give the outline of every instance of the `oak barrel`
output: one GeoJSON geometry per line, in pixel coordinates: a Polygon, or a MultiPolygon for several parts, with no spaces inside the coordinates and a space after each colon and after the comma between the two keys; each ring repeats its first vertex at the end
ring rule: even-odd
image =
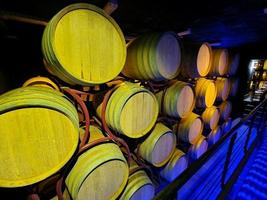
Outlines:
{"type": "Polygon", "coordinates": [[[182,118],[186,117],[189,113],[191,113],[194,107],[194,93],[192,88],[186,83],[181,81],[177,81],[164,90],[161,91],[157,93],[156,94],[160,109],[163,115],[167,115],[173,117],[177,117],[182,118]]]}
{"type": "Polygon", "coordinates": [[[195,144],[191,145],[191,147],[189,149],[188,154],[191,161],[197,160],[200,157],[207,151],[208,147],[208,143],[205,137],[201,135],[195,144]]]}
{"type": "Polygon", "coordinates": [[[226,74],[227,73],[228,59],[228,50],[226,49],[213,49],[213,63],[209,74],[215,76],[221,76],[226,74]]]}
{"type": "Polygon", "coordinates": [[[226,120],[229,118],[232,110],[232,103],[229,101],[224,101],[217,107],[219,107],[221,115],[221,119],[225,121],[226,120]]]}
{"type": "Polygon", "coordinates": [[[153,80],[157,81],[175,78],[178,74],[181,60],[181,51],[179,42],[177,36],[174,32],[165,32],[161,33],[149,33],[142,35],[130,42],[127,46],[127,53],[126,62],[122,72],[127,77],[134,79],[149,80],[153,80]]]}
{"type": "Polygon", "coordinates": [[[121,71],[124,65],[126,57],[126,46],[124,37],[119,27],[115,21],[101,9],[93,5],[82,3],[78,3],[67,6],[57,13],[49,22],[44,31],[42,39],[42,50],[46,67],[49,72],[66,82],[73,85],[91,85],[105,83],[115,78],[121,71]]]}
{"type": "Polygon", "coordinates": [[[171,156],[175,148],[176,144],[176,138],[171,129],[170,129],[163,124],[161,123],[157,123],[154,128],[151,132],[149,136],[140,144],[139,151],[140,156],[148,162],[157,167],[160,167],[167,163],[171,156]]]}
{"type": "Polygon", "coordinates": [[[209,107],[205,109],[201,116],[203,120],[205,127],[212,130],[216,127],[217,127],[218,121],[219,123],[220,116],[220,112],[219,108],[215,107],[217,106],[211,106],[213,107],[209,107]]]}
{"type": "Polygon", "coordinates": [[[216,82],[215,80],[215,84],[217,89],[217,97],[216,99],[220,101],[220,100],[225,101],[228,97],[230,93],[230,82],[228,78],[217,77],[216,82]]]}

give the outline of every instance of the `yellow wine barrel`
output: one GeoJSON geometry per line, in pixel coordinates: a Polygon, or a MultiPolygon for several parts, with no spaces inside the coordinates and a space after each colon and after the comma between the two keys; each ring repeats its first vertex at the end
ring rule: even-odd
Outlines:
{"type": "Polygon", "coordinates": [[[200,45],[194,45],[183,43],[182,54],[182,56],[181,73],[183,77],[189,77],[194,78],[202,76],[206,76],[210,72],[212,64],[212,58],[213,58],[211,46],[207,43],[204,43],[200,45]]]}
{"type": "Polygon", "coordinates": [[[36,77],[34,77],[29,79],[24,82],[22,87],[31,86],[39,86],[51,88],[59,91],[59,88],[53,81],[46,77],[38,76],[36,77]]]}
{"type": "MultiPolygon", "coordinates": [[[[115,199],[119,196],[126,184],[128,179],[129,171],[128,165],[120,149],[116,144],[110,142],[100,144],[89,149],[80,156],[68,175],[65,181],[67,187],[73,199],[85,200],[90,199],[90,200],[99,199],[115,199]]],[[[90,126],[90,138],[89,143],[104,137],[101,131],[98,127],[94,126],[90,126]]]]}
{"type": "Polygon", "coordinates": [[[48,71],[62,80],[70,84],[89,85],[105,83],[115,78],[121,71],[124,65],[126,57],[126,46],[124,37],[119,27],[114,20],[101,9],[93,5],[82,3],[70,5],[64,8],[53,17],[47,25],[43,34],[42,43],[42,50],[46,67],[48,71]]]}
{"type": "Polygon", "coordinates": [[[222,127],[222,134],[224,134],[230,131],[232,127],[232,120],[233,119],[229,118],[222,124],[221,129],[222,127]]]}
{"type": "Polygon", "coordinates": [[[226,49],[213,49],[213,63],[210,71],[210,75],[217,76],[221,76],[226,74],[227,73],[228,59],[228,50],[226,49]]]}
{"type": "Polygon", "coordinates": [[[202,114],[201,116],[203,120],[205,127],[212,130],[215,128],[216,128],[220,118],[220,112],[219,108],[218,108],[214,106],[208,108],[206,108],[202,114]]]}
{"type": "Polygon", "coordinates": [[[159,80],[171,79],[175,78],[178,74],[181,60],[181,51],[179,42],[177,36],[174,32],[165,32],[161,33],[151,33],[145,34],[139,37],[127,44],[127,56],[125,65],[122,71],[123,74],[128,77],[133,79],[152,80],[161,81],[159,80]]]}
{"type": "Polygon", "coordinates": [[[203,130],[203,122],[200,116],[192,112],[186,118],[182,118],[180,122],[174,128],[175,134],[177,135],[177,139],[186,142],[193,144],[194,144],[201,134],[203,130]]]}
{"type": "Polygon", "coordinates": [[[224,101],[217,107],[219,107],[221,115],[221,119],[225,121],[226,120],[229,118],[232,110],[232,103],[229,101],[224,101]]]}
{"type": "Polygon", "coordinates": [[[171,156],[175,148],[176,144],[176,138],[172,131],[162,123],[157,123],[154,128],[151,132],[149,136],[140,144],[139,151],[140,156],[145,160],[153,165],[157,167],[160,167],[167,163],[171,156]]]}
{"type": "Polygon", "coordinates": [[[159,93],[156,93],[156,95],[159,105],[162,114],[167,115],[173,117],[178,117],[183,118],[187,116],[188,114],[192,112],[194,105],[194,93],[192,89],[187,83],[181,81],[177,81],[169,87],[164,91],[160,91],[159,93]]]}
{"type": "MultiPolygon", "coordinates": [[[[154,197],[155,191],[155,187],[150,179],[144,170],[138,170],[129,176],[127,184],[125,189],[124,190],[124,191],[120,197],[120,200],[124,200],[128,199],[135,200],[150,200],[154,197]]],[[[138,167],[138,166],[133,160],[130,165],[130,170],[131,170],[138,167]]]]}
{"type": "Polygon", "coordinates": [[[237,92],[238,92],[239,84],[239,79],[235,78],[234,79],[230,79],[230,94],[228,95],[232,96],[236,96],[237,92]]]}
{"type": "Polygon", "coordinates": [[[209,147],[210,146],[212,146],[214,144],[221,138],[222,134],[222,128],[219,126],[218,126],[212,130],[207,137],[209,147]]]}
{"type": "MultiPolygon", "coordinates": [[[[138,84],[128,82],[124,82],[114,91],[109,100],[107,104],[105,117],[108,125],[118,132],[127,136],[131,138],[138,138],[143,136],[149,132],[152,128],[156,122],[159,110],[157,100],[153,93],[138,84]]],[[[101,116],[102,104],[100,104],[97,109],[97,113],[100,118],[101,116]]]]}
{"type": "Polygon", "coordinates": [[[49,88],[33,86],[15,89],[8,92],[0,96],[0,133],[1,131],[0,139],[2,142],[0,150],[0,158],[2,162],[0,169],[0,187],[19,187],[33,184],[43,180],[52,175],[62,168],[70,159],[76,150],[78,143],[79,122],[77,112],[74,106],[68,101],[66,96],[59,92],[49,88]]]}
{"type": "Polygon", "coordinates": [[[201,78],[197,80],[195,88],[196,102],[196,107],[200,107],[202,108],[207,107],[211,107],[214,103],[216,99],[217,94],[217,90],[215,84],[213,80],[205,79],[206,78],[201,78]]]}
{"type": "Polygon", "coordinates": [[[265,80],[266,82],[267,78],[267,71],[264,71],[262,75],[262,80],[265,80]]]}
{"type": "Polygon", "coordinates": [[[187,168],[188,164],[188,160],[184,152],[176,148],[171,158],[167,164],[161,169],[160,174],[162,177],[170,182],[171,182],[175,179],[187,168]]]}
{"type": "Polygon", "coordinates": [[[240,54],[238,53],[232,54],[234,53],[229,53],[229,58],[227,73],[228,75],[232,76],[236,75],[237,70],[238,70],[240,59],[240,54]]]}
{"type": "Polygon", "coordinates": [[[188,151],[188,153],[190,160],[196,160],[206,152],[208,148],[208,143],[205,137],[201,135],[195,144],[191,145],[191,146],[188,151]]]}
{"type": "Polygon", "coordinates": [[[215,80],[215,84],[217,89],[217,100],[221,100],[225,101],[228,97],[230,92],[230,83],[229,79],[220,77],[217,77],[216,82],[215,80]]]}

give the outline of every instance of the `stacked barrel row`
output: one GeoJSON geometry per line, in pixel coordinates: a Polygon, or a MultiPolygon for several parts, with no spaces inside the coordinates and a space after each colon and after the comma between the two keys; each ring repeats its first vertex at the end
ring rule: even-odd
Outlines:
{"type": "Polygon", "coordinates": [[[55,185],[53,176],[65,167],[70,170],[64,176],[65,190],[64,195],[74,199],[151,199],[157,190],[154,177],[158,174],[168,181],[172,181],[187,168],[189,164],[201,156],[209,146],[216,143],[225,129],[218,125],[228,127],[231,104],[227,100],[230,90],[229,75],[234,74],[238,65],[238,56],[228,56],[227,49],[212,49],[208,43],[197,45],[188,44],[180,40],[174,32],[148,33],[141,35],[127,44],[119,27],[114,20],[99,8],[88,4],[73,4],[63,9],[50,20],[43,34],[42,47],[45,67],[60,86],[48,79],[39,77],[26,81],[23,87],[0,96],[1,124],[1,140],[5,142],[6,148],[0,148],[1,159],[6,163],[0,169],[0,187],[17,187],[37,184],[46,186],[41,193],[45,193],[49,185],[55,185]],[[81,88],[85,87],[103,86],[104,90],[92,93],[86,103],[89,110],[89,116],[94,119],[93,124],[89,126],[90,136],[85,142],[84,110],[74,103],[69,87],[81,88]],[[112,138],[110,133],[104,130],[110,130],[116,137],[112,138]],[[127,152],[127,146],[132,153],[127,152]],[[71,161],[72,165],[66,164],[71,161]],[[146,171],[147,166],[151,169],[146,171]]]}

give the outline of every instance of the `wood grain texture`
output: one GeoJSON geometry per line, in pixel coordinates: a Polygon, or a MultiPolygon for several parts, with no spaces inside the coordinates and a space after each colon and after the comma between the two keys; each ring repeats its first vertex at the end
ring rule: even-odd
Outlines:
{"type": "Polygon", "coordinates": [[[170,182],[171,182],[175,179],[187,168],[188,164],[188,160],[184,152],[176,148],[169,161],[160,171],[160,175],[164,178],[170,182]]]}
{"type": "Polygon", "coordinates": [[[208,143],[205,137],[203,136],[201,136],[195,144],[191,145],[191,147],[189,149],[188,153],[191,160],[195,160],[199,158],[201,156],[207,151],[208,147],[208,143]]]}
{"type": "Polygon", "coordinates": [[[201,108],[210,107],[213,105],[216,99],[217,93],[217,89],[215,84],[213,80],[211,80],[203,78],[199,78],[196,83],[195,89],[196,101],[196,106],[201,108]]]}
{"type": "Polygon", "coordinates": [[[212,67],[210,73],[210,75],[217,76],[222,76],[226,74],[227,73],[228,61],[228,50],[226,49],[213,49],[213,62],[212,67]]]}
{"type": "Polygon", "coordinates": [[[162,111],[162,114],[167,115],[173,117],[178,117],[183,118],[187,116],[193,109],[194,105],[194,94],[193,90],[187,83],[180,81],[176,81],[174,84],[167,88],[165,92],[163,98],[163,92],[156,94],[157,99],[160,107],[161,106],[163,107],[159,109],[162,111]],[[162,102],[162,98],[163,100],[165,102],[162,102]]]}
{"type": "Polygon", "coordinates": [[[140,144],[140,147],[139,152],[141,157],[155,166],[158,167],[162,166],[167,163],[171,156],[175,148],[176,144],[176,138],[175,136],[170,129],[161,123],[157,123],[156,125],[150,134],[145,140],[145,141],[140,144]]]}
{"type": "Polygon", "coordinates": [[[230,93],[230,82],[228,78],[217,77],[216,82],[215,80],[215,84],[217,89],[217,95],[216,99],[219,100],[225,101],[228,97],[230,93]]]}
{"type": "MultiPolygon", "coordinates": [[[[153,93],[137,84],[130,83],[125,81],[118,89],[117,88],[111,96],[108,102],[106,110],[106,120],[109,126],[120,133],[132,138],[138,138],[143,136],[147,134],[152,128],[156,122],[159,110],[156,98],[153,93]]],[[[102,104],[100,104],[97,109],[98,116],[102,116],[101,115],[102,104]]]]}
{"type": "MultiPolygon", "coordinates": [[[[155,187],[150,179],[144,170],[139,170],[137,171],[131,175],[129,177],[127,185],[124,191],[120,197],[120,200],[130,199],[133,200],[151,200],[153,197],[155,193],[155,187]]],[[[139,166],[134,162],[132,161],[130,165],[130,169],[134,169],[135,168],[139,166]]]]}
{"type": "Polygon", "coordinates": [[[216,128],[220,118],[220,109],[215,106],[211,106],[213,107],[209,107],[205,109],[201,116],[203,120],[205,127],[212,130],[215,128],[216,128]]]}
{"type": "Polygon", "coordinates": [[[95,84],[99,84],[110,81],[118,75],[122,69],[126,58],[126,47],[124,37],[119,27],[114,20],[101,9],[95,6],[88,4],[81,3],[79,4],[74,4],[64,8],[51,19],[46,28],[43,34],[42,49],[49,71],[61,79],[71,84],[90,85],[95,84]]]}
{"type": "Polygon", "coordinates": [[[0,145],[0,158],[2,162],[0,173],[0,187],[15,187],[29,185],[45,179],[56,172],[66,164],[73,154],[78,144],[78,134],[77,129],[68,117],[61,113],[50,109],[42,108],[23,108],[25,109],[14,110],[0,115],[0,120],[1,124],[0,128],[2,145],[0,145]]]}
{"type": "Polygon", "coordinates": [[[177,139],[186,142],[193,144],[195,143],[200,136],[203,130],[203,123],[199,115],[196,114],[192,112],[186,118],[182,118],[180,122],[177,124],[177,128],[175,128],[176,136],[177,134],[177,139]]]}
{"type": "Polygon", "coordinates": [[[165,32],[163,33],[148,33],[141,36],[130,42],[127,46],[127,53],[126,62],[122,72],[126,76],[134,79],[149,80],[154,80],[158,81],[168,79],[172,79],[178,75],[181,61],[181,52],[180,45],[174,32],[165,32]]]}
{"type": "Polygon", "coordinates": [[[212,60],[213,56],[212,54],[212,50],[209,44],[208,43],[204,43],[200,45],[198,44],[192,44],[184,42],[183,41],[182,50],[182,58],[181,71],[180,75],[185,78],[196,78],[201,76],[205,76],[210,72],[212,64],[212,60]]]}
{"type": "MultiPolygon", "coordinates": [[[[116,144],[112,143],[103,143],[105,144],[100,144],[88,150],[80,156],[72,169],[67,177],[65,182],[72,197],[74,199],[84,200],[89,199],[116,199],[122,191],[125,186],[126,185],[129,173],[129,169],[126,161],[120,149],[116,144]]],[[[90,126],[90,138],[89,143],[104,136],[99,128],[94,126],[90,126]]],[[[81,137],[83,133],[81,130],[81,137]]]]}

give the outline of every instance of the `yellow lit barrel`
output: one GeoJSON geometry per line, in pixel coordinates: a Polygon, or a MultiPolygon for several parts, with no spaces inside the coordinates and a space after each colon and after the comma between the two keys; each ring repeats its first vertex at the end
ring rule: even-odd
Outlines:
{"type": "Polygon", "coordinates": [[[175,179],[187,168],[188,164],[188,160],[184,152],[176,148],[171,158],[167,164],[161,169],[160,174],[161,176],[170,182],[171,182],[175,179]]]}
{"type": "Polygon", "coordinates": [[[219,106],[219,107],[221,115],[221,119],[226,120],[229,118],[232,110],[232,103],[229,101],[226,101],[222,102],[219,106]]]}
{"type": "Polygon", "coordinates": [[[195,144],[191,145],[191,147],[189,149],[188,153],[190,160],[197,160],[199,158],[207,151],[208,147],[208,143],[205,137],[201,135],[195,144]]]}
{"type": "Polygon", "coordinates": [[[209,147],[210,146],[212,146],[214,144],[221,138],[222,134],[222,130],[220,126],[218,126],[212,130],[207,137],[209,147]]]}
{"type": "Polygon", "coordinates": [[[181,72],[182,76],[187,77],[196,78],[194,77],[206,76],[210,72],[212,64],[212,58],[213,58],[211,46],[207,43],[204,43],[200,45],[195,45],[184,43],[183,44],[182,52],[183,54],[182,59],[181,72]]]}
{"type": "Polygon", "coordinates": [[[43,34],[42,43],[42,50],[48,71],[62,80],[70,84],[89,85],[105,83],[116,77],[121,71],[124,65],[126,57],[126,46],[124,37],[119,27],[114,20],[101,9],[93,5],[82,3],[77,4],[73,4],[64,8],[53,17],[47,25],[43,34]]]}
{"type": "MultiPolygon", "coordinates": [[[[157,100],[153,93],[138,84],[128,82],[124,82],[115,90],[109,99],[107,104],[105,117],[108,125],[118,132],[127,136],[131,138],[138,138],[143,136],[149,132],[152,128],[156,122],[159,110],[157,100]]],[[[101,116],[102,103],[100,104],[97,109],[97,113],[100,118],[101,116]]]]}
{"type": "Polygon", "coordinates": [[[219,123],[220,115],[220,111],[217,107],[213,106],[212,107],[206,108],[202,114],[201,116],[203,120],[205,127],[212,130],[216,127],[217,127],[218,121],[219,123]]]}
{"type": "Polygon", "coordinates": [[[12,90],[0,96],[0,133],[0,139],[2,143],[0,150],[0,158],[2,162],[0,169],[0,187],[19,187],[33,184],[43,180],[52,175],[62,168],[70,159],[74,153],[78,144],[79,124],[77,112],[75,108],[65,95],[49,88],[34,86],[29,86],[12,90]]]}
{"type": "MultiPolygon", "coordinates": [[[[93,147],[85,152],[80,156],[68,175],[65,181],[67,187],[73,199],[85,200],[90,199],[90,200],[99,199],[116,199],[120,194],[125,186],[127,182],[129,171],[128,165],[120,149],[117,145],[112,142],[108,142],[93,147]]],[[[101,131],[98,127],[94,126],[90,126],[90,138],[89,143],[104,137],[101,131]]]]}
{"type": "MultiPolygon", "coordinates": [[[[120,197],[120,200],[124,200],[128,199],[135,200],[150,200],[154,197],[155,191],[155,187],[150,179],[147,175],[145,171],[140,169],[140,170],[137,171],[130,175],[125,189],[120,197]]],[[[130,170],[132,170],[138,167],[138,166],[133,160],[130,165],[130,170]]]]}
{"type": "Polygon", "coordinates": [[[174,128],[175,134],[177,135],[177,139],[186,142],[193,144],[195,143],[201,134],[203,130],[203,124],[202,120],[200,116],[192,112],[186,118],[182,118],[180,122],[174,128]]]}
{"type": "Polygon", "coordinates": [[[232,127],[232,120],[233,119],[229,118],[222,124],[221,129],[222,127],[222,134],[224,134],[230,131],[232,127]]]}
{"type": "Polygon", "coordinates": [[[177,36],[174,32],[165,32],[161,33],[150,33],[142,35],[134,40],[127,44],[127,56],[125,65],[122,71],[123,74],[128,77],[133,79],[152,80],[158,81],[162,80],[171,79],[175,78],[178,74],[181,60],[181,51],[179,42],[177,36]]]}
{"type": "Polygon", "coordinates": [[[219,76],[225,75],[227,73],[228,59],[228,50],[226,49],[213,49],[213,63],[210,71],[210,75],[219,76]]]}
{"type": "Polygon", "coordinates": [[[229,59],[227,73],[228,75],[233,76],[235,75],[238,69],[240,60],[240,54],[238,53],[229,53],[229,59]]]}
{"type": "Polygon", "coordinates": [[[230,92],[230,84],[229,79],[220,77],[217,77],[216,82],[215,80],[215,84],[217,89],[217,100],[221,100],[225,101],[228,97],[230,92]]]}
{"type": "Polygon", "coordinates": [[[51,88],[59,91],[59,88],[53,81],[46,77],[38,76],[36,77],[34,77],[29,79],[24,82],[22,87],[31,86],[38,86],[51,88]]]}
{"type": "Polygon", "coordinates": [[[199,107],[203,108],[207,107],[211,107],[214,103],[216,99],[217,94],[217,90],[215,84],[213,80],[211,80],[203,78],[199,78],[196,83],[195,89],[196,101],[196,106],[199,107]]]}
{"type": "Polygon", "coordinates": [[[262,80],[265,80],[266,82],[267,78],[267,71],[264,71],[262,75],[262,80]]]}
{"type": "Polygon", "coordinates": [[[178,117],[183,118],[187,116],[188,114],[192,112],[194,105],[194,93],[192,89],[187,83],[179,81],[177,81],[169,87],[164,91],[160,91],[160,92],[156,94],[160,109],[162,112],[162,114],[167,115],[173,117],[178,117]]]}
{"type": "Polygon", "coordinates": [[[139,151],[140,156],[145,160],[153,165],[157,167],[160,167],[167,163],[171,156],[175,148],[176,144],[176,138],[172,131],[162,123],[157,123],[156,125],[150,134],[145,140],[145,141],[140,144],[139,151]]]}

